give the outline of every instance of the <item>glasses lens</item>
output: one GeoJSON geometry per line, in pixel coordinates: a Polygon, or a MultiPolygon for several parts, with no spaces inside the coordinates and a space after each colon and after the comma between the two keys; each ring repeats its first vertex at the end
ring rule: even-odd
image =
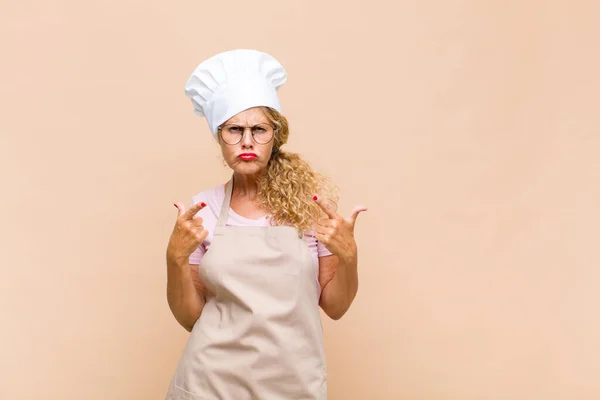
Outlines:
{"type": "Polygon", "coordinates": [[[244,128],[240,126],[234,125],[225,125],[221,130],[221,136],[224,142],[228,144],[236,144],[240,142],[242,138],[244,132],[244,128]]]}
{"type": "Polygon", "coordinates": [[[273,127],[267,124],[260,124],[253,127],[252,128],[253,137],[256,142],[260,144],[267,144],[273,139],[274,133],[273,127]]]}

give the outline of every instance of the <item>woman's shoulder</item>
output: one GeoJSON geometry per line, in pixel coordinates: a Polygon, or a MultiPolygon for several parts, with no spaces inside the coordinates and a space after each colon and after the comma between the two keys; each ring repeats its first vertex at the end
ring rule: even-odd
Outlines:
{"type": "Polygon", "coordinates": [[[201,201],[207,202],[208,201],[213,200],[219,197],[222,199],[224,196],[224,184],[217,185],[218,186],[200,191],[193,195],[192,199],[193,205],[201,201]]]}
{"type": "Polygon", "coordinates": [[[225,184],[220,184],[218,186],[200,191],[193,195],[192,198],[191,205],[196,204],[202,202],[206,203],[206,207],[199,211],[198,215],[202,215],[211,212],[215,214],[219,212],[224,196],[224,188],[225,184]]]}

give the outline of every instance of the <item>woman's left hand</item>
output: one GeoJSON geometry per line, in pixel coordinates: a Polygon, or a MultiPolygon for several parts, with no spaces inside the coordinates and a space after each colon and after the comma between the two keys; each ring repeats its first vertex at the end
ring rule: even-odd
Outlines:
{"type": "Polygon", "coordinates": [[[349,218],[344,218],[339,214],[331,203],[324,199],[319,198],[315,195],[314,199],[328,217],[319,219],[316,228],[316,238],[325,245],[327,249],[346,263],[356,259],[357,248],[354,236],[354,230],[358,214],[363,211],[367,211],[367,208],[362,206],[356,206],[353,210],[349,218]]]}

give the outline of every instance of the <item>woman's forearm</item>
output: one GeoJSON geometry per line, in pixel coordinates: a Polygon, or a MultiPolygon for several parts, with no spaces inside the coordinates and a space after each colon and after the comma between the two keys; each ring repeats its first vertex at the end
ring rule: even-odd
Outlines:
{"type": "Polygon", "coordinates": [[[347,311],[350,307],[358,291],[358,282],[357,259],[356,254],[352,257],[344,258],[340,258],[333,278],[327,284],[324,288],[321,297],[322,307],[329,317],[336,320],[341,318],[347,311]]]}
{"type": "Polygon", "coordinates": [[[194,279],[192,268],[187,260],[176,260],[172,257],[167,256],[167,298],[169,306],[175,318],[187,331],[191,331],[194,325],[201,313],[205,303],[205,299],[201,292],[197,287],[198,283],[198,279],[194,279]]]}

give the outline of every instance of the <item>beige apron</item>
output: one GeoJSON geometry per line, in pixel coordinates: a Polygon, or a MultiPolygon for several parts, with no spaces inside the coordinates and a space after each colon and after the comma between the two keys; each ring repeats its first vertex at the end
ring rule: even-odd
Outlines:
{"type": "Polygon", "coordinates": [[[201,277],[207,287],[206,304],[189,337],[166,396],[167,400],[290,400],[327,399],[326,367],[318,299],[317,271],[307,245],[294,227],[286,226],[248,227],[227,226],[233,182],[233,177],[228,186],[210,248],[204,256],[200,268],[201,277]]]}

